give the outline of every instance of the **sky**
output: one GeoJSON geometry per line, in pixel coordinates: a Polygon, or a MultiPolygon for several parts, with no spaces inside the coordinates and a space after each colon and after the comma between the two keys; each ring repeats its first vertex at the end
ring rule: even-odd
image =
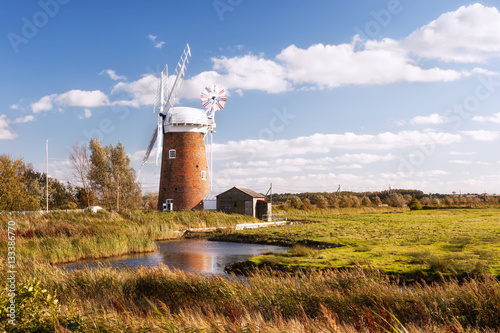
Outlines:
{"type": "MultiPolygon", "coordinates": [[[[178,91],[176,105],[201,108],[200,93],[208,84],[218,84],[228,90],[228,100],[223,110],[217,112],[213,149],[214,155],[213,192],[222,192],[234,186],[248,187],[265,193],[272,184],[274,193],[333,192],[339,189],[353,191],[381,191],[389,188],[416,189],[429,193],[500,193],[500,13],[497,1],[365,0],[342,1],[254,0],[222,0],[148,1],[46,0],[32,1],[0,0],[0,153],[22,158],[41,172],[45,171],[46,140],[49,147],[49,176],[76,184],[67,154],[76,142],[87,142],[95,136],[105,145],[123,143],[131,159],[131,165],[138,171],[157,119],[153,106],[159,73],[167,64],[171,75],[187,43],[192,54],[185,78],[178,91]]],[[[155,172],[154,153],[138,178],[144,193],[158,191],[159,172],[155,172]]]]}

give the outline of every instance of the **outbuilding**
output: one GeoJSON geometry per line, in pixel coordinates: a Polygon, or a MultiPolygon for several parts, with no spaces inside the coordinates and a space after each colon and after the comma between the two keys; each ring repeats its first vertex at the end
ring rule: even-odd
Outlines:
{"type": "Polygon", "coordinates": [[[217,195],[217,210],[229,213],[235,213],[253,216],[254,217],[260,219],[271,216],[271,203],[265,200],[265,196],[250,189],[239,187],[234,187],[226,191],[217,195]]]}

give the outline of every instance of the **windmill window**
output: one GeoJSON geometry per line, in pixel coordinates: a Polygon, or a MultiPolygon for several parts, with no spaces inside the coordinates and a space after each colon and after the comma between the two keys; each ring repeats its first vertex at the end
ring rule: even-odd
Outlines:
{"type": "Polygon", "coordinates": [[[176,150],[174,149],[170,149],[169,152],[169,159],[175,159],[176,155],[176,150]]]}
{"type": "Polygon", "coordinates": [[[206,180],[207,179],[206,175],[206,171],[201,171],[201,176],[203,180],[206,180]]]}

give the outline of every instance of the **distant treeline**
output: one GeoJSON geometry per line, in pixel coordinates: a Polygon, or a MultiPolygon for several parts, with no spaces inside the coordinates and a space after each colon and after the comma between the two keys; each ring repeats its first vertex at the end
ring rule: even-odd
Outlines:
{"type": "MultiPolygon", "coordinates": [[[[330,192],[283,193],[281,194],[273,194],[272,199],[273,203],[285,207],[304,209],[316,207],[321,208],[342,208],[378,206],[388,205],[394,207],[401,207],[410,206],[410,208],[415,209],[447,206],[448,207],[474,206],[488,204],[498,204],[500,201],[500,196],[481,194],[454,194],[450,195],[446,194],[424,194],[423,191],[411,189],[391,189],[386,191],[374,192],[352,192],[348,191],[330,192]]],[[[272,200],[268,195],[267,199],[272,200]]]]}
{"type": "Polygon", "coordinates": [[[136,177],[135,170],[130,167],[130,158],[121,142],[117,146],[111,145],[105,146],[97,139],[93,137],[88,148],[84,145],[79,143],[75,144],[69,154],[73,175],[66,175],[67,178],[73,178],[77,185],[68,182],[65,184],[56,179],[49,176],[47,181],[47,174],[36,171],[32,164],[24,162],[22,158],[14,158],[6,154],[0,155],[0,211],[25,211],[46,209],[48,200],[48,209],[53,210],[83,208],[95,205],[102,206],[110,210],[133,209],[142,206],[142,196],[140,185],[135,182],[136,177]]]}

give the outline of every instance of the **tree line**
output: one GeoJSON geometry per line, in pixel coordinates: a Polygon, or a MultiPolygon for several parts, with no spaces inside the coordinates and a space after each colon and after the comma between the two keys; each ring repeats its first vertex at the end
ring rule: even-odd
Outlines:
{"type": "MultiPolygon", "coordinates": [[[[124,145],[120,142],[115,146],[111,144],[105,147],[98,139],[94,138],[90,142],[89,147],[81,143],[76,143],[69,152],[69,156],[77,186],[69,182],[64,184],[52,177],[48,177],[48,205],[50,210],[83,208],[96,205],[104,207],[110,210],[133,209],[142,203],[140,184],[135,182],[136,175],[134,169],[130,165],[130,157],[126,154],[124,145]]],[[[23,158],[14,158],[6,153],[0,156],[0,211],[40,210],[45,208],[47,199],[46,173],[42,173],[35,171],[32,164],[24,162],[23,158]]]]}
{"type": "Polygon", "coordinates": [[[285,208],[307,209],[316,208],[347,208],[389,206],[396,207],[409,207],[413,209],[444,207],[476,206],[486,204],[496,204],[500,203],[500,196],[492,196],[476,194],[453,195],[437,194],[424,194],[421,190],[392,189],[387,191],[377,192],[366,192],[362,193],[348,192],[296,193],[273,194],[272,202],[285,208]]]}

